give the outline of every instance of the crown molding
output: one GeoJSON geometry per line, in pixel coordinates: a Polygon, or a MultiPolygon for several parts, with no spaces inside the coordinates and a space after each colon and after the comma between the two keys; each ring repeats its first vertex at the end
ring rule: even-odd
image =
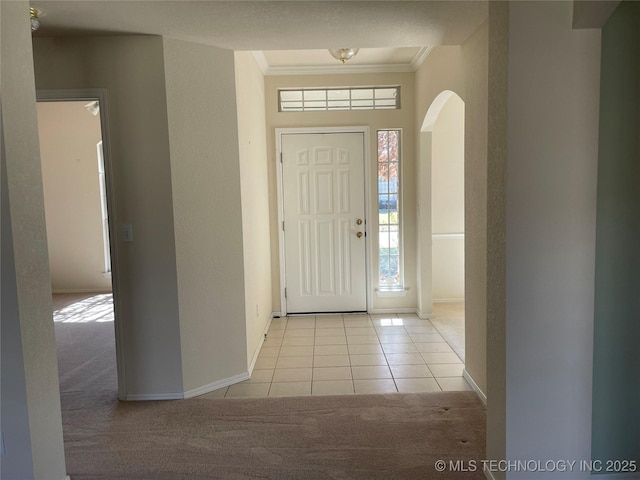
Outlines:
{"type": "Polygon", "coordinates": [[[337,74],[351,74],[374,73],[405,73],[414,71],[410,64],[387,65],[346,65],[326,66],[283,67],[268,67],[264,75],[314,75],[337,74]]]}
{"type": "Polygon", "coordinates": [[[414,57],[411,62],[412,71],[417,71],[424,62],[429,55],[430,55],[434,48],[432,45],[427,47],[423,47],[418,51],[414,57]]]}
{"type": "Polygon", "coordinates": [[[415,72],[422,64],[434,48],[430,46],[428,47],[421,47],[413,58],[410,63],[397,64],[367,65],[338,64],[329,66],[285,66],[287,67],[270,66],[263,51],[252,51],[255,60],[264,75],[275,76],[308,75],[347,74],[380,73],[408,73],[415,72]]]}
{"type": "Polygon", "coordinates": [[[265,75],[269,68],[268,62],[265,55],[263,51],[253,51],[251,52],[258,66],[264,75],[265,75]]]}

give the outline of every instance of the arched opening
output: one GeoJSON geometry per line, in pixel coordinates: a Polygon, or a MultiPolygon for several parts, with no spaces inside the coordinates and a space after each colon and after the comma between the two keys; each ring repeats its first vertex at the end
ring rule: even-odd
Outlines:
{"type": "Polygon", "coordinates": [[[465,249],[464,220],[464,124],[465,106],[462,98],[453,91],[447,90],[440,93],[433,101],[425,116],[420,133],[420,141],[418,217],[419,227],[418,234],[420,293],[420,310],[423,316],[430,316],[435,313],[449,320],[442,328],[450,332],[452,338],[447,338],[458,355],[464,358],[464,302],[465,280],[464,255],[465,249]]]}

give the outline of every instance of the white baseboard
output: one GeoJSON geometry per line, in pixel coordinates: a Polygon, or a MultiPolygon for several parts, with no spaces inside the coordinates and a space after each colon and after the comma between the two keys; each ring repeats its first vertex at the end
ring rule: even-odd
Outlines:
{"type": "Polygon", "coordinates": [[[211,383],[191,390],[186,391],[183,396],[184,400],[185,399],[196,397],[240,382],[246,380],[250,378],[249,372],[245,372],[220,380],[211,383]]]}
{"type": "Polygon", "coordinates": [[[206,385],[189,390],[183,393],[153,394],[131,394],[126,396],[125,401],[143,401],[166,400],[179,400],[192,398],[241,382],[250,378],[249,372],[244,372],[233,376],[219,380],[206,385]]]}
{"type": "Polygon", "coordinates": [[[64,480],[71,480],[71,477],[68,475],[67,474],[64,480]]]}
{"type": "Polygon", "coordinates": [[[282,317],[282,316],[281,312],[273,312],[272,314],[272,318],[278,318],[282,317]]]}
{"type": "Polygon", "coordinates": [[[486,395],[477,384],[465,368],[464,370],[463,368],[463,376],[465,379],[476,393],[484,405],[486,406],[487,402],[487,398],[486,395]]]}
{"type": "Polygon", "coordinates": [[[164,394],[127,394],[125,398],[126,401],[143,401],[166,400],[179,400],[184,398],[184,393],[166,393],[164,394]]]}
{"type": "Polygon", "coordinates": [[[273,312],[267,320],[266,326],[263,330],[261,338],[256,349],[253,354],[252,359],[248,367],[248,372],[250,376],[251,376],[255,366],[258,357],[271,324],[275,314],[273,312]]]}
{"type": "Polygon", "coordinates": [[[460,298],[449,298],[433,299],[433,303],[462,303],[466,302],[464,297],[460,298]]]}
{"type": "Polygon", "coordinates": [[[98,289],[52,289],[52,294],[70,294],[93,293],[100,293],[105,294],[112,293],[112,290],[107,290],[103,288],[98,289]]]}
{"type": "Polygon", "coordinates": [[[417,313],[415,308],[407,307],[403,307],[402,308],[398,308],[376,309],[372,309],[368,312],[371,314],[382,314],[403,313],[409,313],[413,314],[417,313]]]}
{"type": "Polygon", "coordinates": [[[421,312],[417,307],[415,310],[416,315],[421,319],[428,319],[435,318],[435,314],[431,313],[426,314],[421,312]]]}

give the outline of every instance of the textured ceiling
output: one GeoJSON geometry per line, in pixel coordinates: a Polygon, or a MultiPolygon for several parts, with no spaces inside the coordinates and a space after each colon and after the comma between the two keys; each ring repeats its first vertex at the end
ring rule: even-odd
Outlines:
{"type": "Polygon", "coordinates": [[[272,50],[317,49],[352,47],[414,47],[462,43],[487,17],[487,3],[483,1],[416,1],[412,2],[398,1],[191,1],[138,1],[134,0],[116,1],[76,1],[32,0],[31,5],[44,10],[45,15],[41,20],[42,27],[36,34],[40,36],[86,34],[147,34],[162,35],[237,50],[272,50]]]}

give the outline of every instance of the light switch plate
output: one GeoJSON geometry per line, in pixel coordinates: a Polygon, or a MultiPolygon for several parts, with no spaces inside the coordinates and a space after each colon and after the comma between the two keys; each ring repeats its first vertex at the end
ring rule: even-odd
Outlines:
{"type": "Polygon", "coordinates": [[[131,224],[123,224],[122,227],[122,241],[125,242],[132,242],[133,240],[133,228],[131,224]]]}

